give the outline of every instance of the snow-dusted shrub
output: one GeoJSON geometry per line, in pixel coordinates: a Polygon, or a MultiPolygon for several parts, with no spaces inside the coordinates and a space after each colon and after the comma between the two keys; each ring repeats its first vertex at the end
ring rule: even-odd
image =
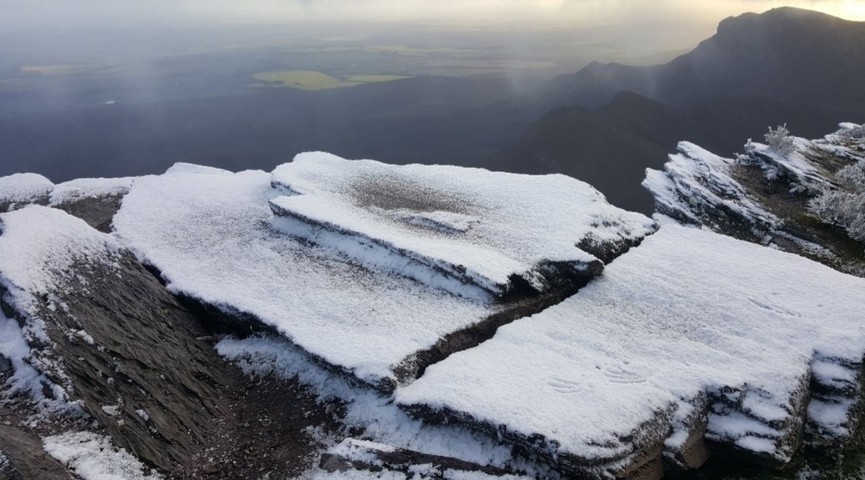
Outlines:
{"type": "Polygon", "coordinates": [[[748,139],[744,146],[744,153],[736,155],[736,160],[739,164],[746,165],[751,165],[756,164],[755,155],[755,146],[754,146],[751,138],[748,139]]]}
{"type": "Polygon", "coordinates": [[[865,138],[865,123],[856,127],[850,129],[845,132],[847,136],[853,139],[861,139],[865,138]]]}
{"type": "Polygon", "coordinates": [[[778,154],[784,156],[788,155],[794,152],[795,148],[795,142],[785,124],[773,130],[770,126],[767,134],[765,134],[765,140],[772,150],[778,154]]]}
{"type": "Polygon", "coordinates": [[[809,206],[812,212],[816,214],[821,221],[843,227],[852,238],[865,242],[865,160],[843,168],[836,175],[836,179],[840,185],[839,189],[826,191],[812,201],[809,206]]]}

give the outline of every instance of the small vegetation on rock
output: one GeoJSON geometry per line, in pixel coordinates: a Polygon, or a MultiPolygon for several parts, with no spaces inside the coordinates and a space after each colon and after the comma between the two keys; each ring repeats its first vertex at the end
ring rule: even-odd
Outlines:
{"type": "Polygon", "coordinates": [[[837,189],[825,191],[811,202],[809,206],[812,212],[824,222],[844,228],[850,237],[859,241],[865,241],[865,161],[860,161],[855,164],[847,166],[838,171],[835,178],[839,185],[837,189]]]}
{"type": "Polygon", "coordinates": [[[775,152],[780,155],[787,156],[795,151],[795,142],[785,124],[772,129],[770,126],[768,132],[764,137],[766,142],[771,148],[775,152]]]}

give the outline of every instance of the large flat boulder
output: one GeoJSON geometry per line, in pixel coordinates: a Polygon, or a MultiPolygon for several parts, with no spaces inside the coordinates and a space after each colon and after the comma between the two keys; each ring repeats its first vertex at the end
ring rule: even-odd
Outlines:
{"type": "Polygon", "coordinates": [[[655,227],[651,219],[610,207],[592,187],[564,177],[535,178],[448,167],[427,167],[434,181],[403,167],[316,157],[298,160],[307,175],[344,169],[338,180],[320,179],[319,187],[333,194],[284,195],[306,191],[303,182],[290,184],[286,174],[294,169],[280,168],[273,174],[257,171],[235,173],[181,164],[160,176],[136,179],[113,223],[118,237],[146,262],[160,271],[170,291],[236,319],[247,332],[254,326],[275,330],[324,363],[386,392],[416,377],[426,366],[457,350],[471,347],[491,336],[496,327],[559,300],[602,270],[602,261],[575,245],[590,244],[614,256],[639,241],[655,227]],[[531,190],[534,199],[548,201],[521,215],[507,217],[509,198],[515,199],[531,190]],[[525,273],[522,284],[530,285],[515,301],[498,301],[496,288],[525,273]],[[485,201],[478,191],[468,191],[462,176],[477,179],[491,197],[485,201]],[[525,190],[510,197],[495,193],[504,180],[525,190]],[[342,182],[355,184],[346,194],[356,196],[356,204],[335,194],[342,182]],[[587,213],[571,218],[577,207],[565,207],[557,195],[583,206],[587,213]],[[546,255],[541,240],[545,235],[555,239],[546,255]],[[493,237],[500,231],[503,244],[496,247],[493,237]],[[384,173],[371,181],[369,168],[384,173]],[[513,253],[525,247],[525,259],[513,253]],[[532,214],[544,221],[531,225],[532,214]],[[531,304],[538,297],[542,305],[531,304]]]}
{"type": "Polygon", "coordinates": [[[528,176],[461,167],[416,165],[394,166],[368,160],[350,161],[320,152],[300,154],[292,162],[278,167],[273,174],[273,182],[291,194],[270,200],[274,211],[280,218],[273,223],[288,234],[333,247],[356,261],[387,269],[456,294],[465,294],[476,288],[497,298],[522,289],[540,293],[555,287],[561,277],[590,276],[602,259],[610,259],[654,230],[654,225],[647,217],[611,206],[600,192],[587,184],[563,175],[528,176]]]}
{"type": "Polygon", "coordinates": [[[491,340],[430,367],[420,379],[396,392],[397,403],[415,415],[434,421],[455,421],[468,424],[535,452],[562,471],[599,478],[653,478],[660,474],[662,462],[693,468],[706,459],[704,439],[777,463],[787,463],[801,445],[808,424],[810,434],[828,440],[850,436],[862,386],[860,373],[865,346],[865,282],[806,259],[709,232],[670,224],[609,266],[603,275],[569,299],[534,316],[503,326],[491,340]]]}

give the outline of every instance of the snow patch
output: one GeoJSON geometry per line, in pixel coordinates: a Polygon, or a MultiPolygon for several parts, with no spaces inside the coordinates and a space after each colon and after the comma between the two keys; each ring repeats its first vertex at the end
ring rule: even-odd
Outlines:
{"type": "Polygon", "coordinates": [[[78,476],[84,480],[158,480],[164,477],[153,470],[149,470],[135,457],[122,448],[116,447],[108,436],[86,431],[78,432],[73,432],[43,438],[43,446],[46,452],[72,470],[78,476]]]}
{"type": "Polygon", "coordinates": [[[62,183],[56,185],[50,195],[50,205],[59,205],[76,201],[85,198],[94,198],[123,195],[128,191],[135,179],[134,177],[120,177],[118,178],[85,178],[77,179],[62,183]]]}
{"type": "Polygon", "coordinates": [[[36,202],[46,198],[54,187],[54,184],[44,176],[33,173],[17,173],[8,176],[0,177],[0,206],[18,204],[24,204],[36,202]]]}
{"type": "Polygon", "coordinates": [[[135,414],[145,422],[149,421],[150,417],[148,413],[145,410],[141,409],[137,409],[136,411],[135,409],[135,414]]]}
{"type": "Polygon", "coordinates": [[[42,387],[42,381],[48,381],[25,360],[30,356],[30,350],[24,338],[21,328],[15,320],[7,318],[0,308],[0,354],[11,362],[13,373],[6,383],[9,389],[8,393],[28,392],[34,400],[43,400],[42,387]]]}
{"type": "Polygon", "coordinates": [[[820,431],[819,433],[833,437],[842,438],[850,434],[851,418],[851,413],[854,409],[856,402],[851,399],[843,398],[825,399],[813,398],[808,405],[808,418],[820,431]]]}

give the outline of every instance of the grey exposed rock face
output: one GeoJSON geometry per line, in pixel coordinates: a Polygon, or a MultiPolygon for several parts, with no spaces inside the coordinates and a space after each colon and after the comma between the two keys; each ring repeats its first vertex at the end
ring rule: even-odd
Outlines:
{"type": "Polygon", "coordinates": [[[122,195],[108,195],[97,197],[85,197],[72,201],[60,203],[54,206],[76,217],[80,218],[99,231],[106,233],[110,232],[111,228],[111,221],[118,210],[122,199],[122,195]]]}
{"type": "MultiPolygon", "coordinates": [[[[287,476],[297,475],[305,467],[317,441],[304,432],[306,427],[332,424],[332,415],[304,388],[293,382],[251,382],[240,370],[224,361],[211,347],[212,338],[201,319],[185,308],[129,252],[123,251],[113,258],[86,258],[57,274],[63,280],[54,290],[38,297],[27,308],[7,303],[3,308],[22,324],[39,320],[44,326],[49,342],[33,343],[32,363],[54,382],[64,387],[71,400],[80,401],[83,408],[116,443],[146,463],[178,479],[209,472],[227,472],[228,477],[241,478],[263,470],[287,476]],[[281,401],[291,398],[292,408],[287,411],[281,401]],[[269,456],[265,453],[279,446],[278,452],[269,456]]],[[[68,478],[64,468],[44,454],[38,437],[23,430],[0,425],[0,446],[22,478],[68,478]]],[[[0,414],[11,419],[27,417],[25,402],[20,399],[14,404],[0,404],[0,414]]],[[[38,428],[40,436],[61,428],[87,428],[84,422],[64,427],[49,420],[38,428]]],[[[103,210],[87,218],[97,220],[109,210],[103,210]]]]}
{"type": "Polygon", "coordinates": [[[18,428],[0,424],[0,467],[0,479],[7,480],[25,480],[29,479],[52,480],[69,480],[73,478],[60,463],[55,460],[42,450],[42,443],[38,436],[26,432],[18,428]]]}
{"type": "Polygon", "coordinates": [[[213,368],[223,363],[206,342],[195,339],[207,335],[191,314],[180,306],[155,278],[126,253],[117,264],[109,266],[99,263],[75,265],[74,271],[80,276],[71,277],[65,289],[54,293],[66,309],[39,308],[39,314],[55,347],[46,354],[58,357],[71,383],[73,398],[83,400],[85,409],[100,422],[115,441],[135,455],[166,471],[186,463],[215,434],[211,420],[227,414],[227,408],[220,391],[228,382],[226,367],[213,368]],[[135,412],[146,411],[147,420],[135,412]]]}

